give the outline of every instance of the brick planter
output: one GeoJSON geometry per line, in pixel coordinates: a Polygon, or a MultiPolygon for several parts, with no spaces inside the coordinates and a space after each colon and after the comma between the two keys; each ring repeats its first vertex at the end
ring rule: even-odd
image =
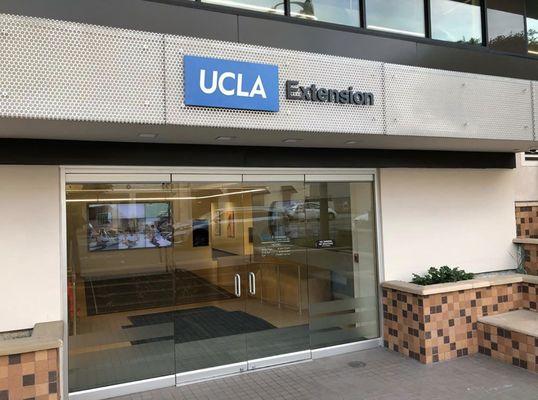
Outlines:
{"type": "Polygon", "coordinates": [[[517,238],[513,240],[514,243],[519,245],[523,247],[524,253],[524,266],[526,271],[529,275],[538,276],[538,239],[517,238]]]}
{"type": "Polygon", "coordinates": [[[538,202],[521,202],[516,204],[516,222],[517,238],[538,238],[538,202]]]}
{"type": "Polygon", "coordinates": [[[36,324],[30,337],[20,338],[0,341],[0,400],[41,399],[60,399],[60,383],[59,350],[62,346],[63,324],[60,320],[54,322],[36,324]]]}
{"type": "Polygon", "coordinates": [[[4,400],[21,399],[60,399],[59,393],[58,380],[59,374],[58,349],[51,349],[33,352],[14,354],[7,356],[0,356],[0,399],[4,400]]]}
{"type": "Polygon", "coordinates": [[[382,284],[384,321],[383,326],[384,346],[426,364],[478,353],[478,319],[484,316],[497,314],[519,309],[537,310],[537,293],[538,277],[514,274],[510,275],[445,284],[421,286],[399,281],[389,281],[382,284]]]}

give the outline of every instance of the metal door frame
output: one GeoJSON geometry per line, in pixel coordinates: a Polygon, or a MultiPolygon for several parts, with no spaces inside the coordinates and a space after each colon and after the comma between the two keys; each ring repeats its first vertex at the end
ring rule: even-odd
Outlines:
{"type": "Polygon", "coordinates": [[[273,366],[375,348],[382,346],[382,316],[381,297],[379,296],[379,317],[380,337],[374,339],[317,349],[313,349],[246,361],[239,363],[130,382],[71,393],[68,390],[68,323],[67,276],[66,185],[70,183],[89,183],[112,182],[116,183],[195,182],[228,182],[232,183],[292,181],[315,182],[350,182],[369,181],[374,183],[374,194],[375,202],[378,282],[384,282],[384,269],[382,245],[382,232],[379,181],[379,171],[375,169],[331,168],[254,168],[176,167],[144,167],[90,166],[60,166],[61,226],[61,267],[62,307],[62,318],[64,322],[64,346],[60,352],[60,374],[63,392],[71,399],[82,400],[98,400],[166,387],[186,384],[273,366]]]}

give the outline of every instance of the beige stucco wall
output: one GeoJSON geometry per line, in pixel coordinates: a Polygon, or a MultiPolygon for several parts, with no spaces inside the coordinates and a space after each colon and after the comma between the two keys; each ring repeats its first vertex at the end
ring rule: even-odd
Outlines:
{"type": "Polygon", "coordinates": [[[59,168],[52,166],[0,166],[0,208],[1,212],[0,235],[0,332],[33,327],[34,323],[61,319],[60,236],[60,195],[59,168]]]}
{"type": "Polygon", "coordinates": [[[515,268],[514,251],[512,240],[516,234],[514,209],[516,174],[515,170],[474,170],[412,169],[381,169],[380,174],[380,189],[382,220],[385,280],[410,280],[413,273],[423,272],[429,267],[447,265],[460,267],[473,272],[482,272],[515,268]]]}
{"type": "Polygon", "coordinates": [[[517,155],[516,184],[516,201],[521,201],[525,202],[532,201],[538,201],[538,165],[534,166],[528,166],[522,165],[522,161],[523,153],[517,155]]]}

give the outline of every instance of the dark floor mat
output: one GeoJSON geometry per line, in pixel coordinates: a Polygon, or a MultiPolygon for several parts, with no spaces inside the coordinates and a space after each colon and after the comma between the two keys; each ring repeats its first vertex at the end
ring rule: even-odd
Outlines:
{"type": "MultiPolygon", "coordinates": [[[[133,316],[128,317],[132,324],[131,326],[125,326],[124,328],[138,327],[174,322],[174,331],[175,343],[183,343],[220,337],[249,333],[270,329],[274,329],[277,327],[262,319],[242,311],[226,311],[216,307],[202,307],[200,308],[133,316]]],[[[140,340],[132,342],[134,344],[146,343],[158,340],[169,340],[169,337],[153,338],[140,340]]]]}
{"type": "Polygon", "coordinates": [[[186,304],[228,299],[235,296],[224,289],[189,271],[181,270],[175,270],[174,272],[129,277],[95,280],[87,279],[85,283],[86,307],[88,316],[119,312],[186,304]]]}

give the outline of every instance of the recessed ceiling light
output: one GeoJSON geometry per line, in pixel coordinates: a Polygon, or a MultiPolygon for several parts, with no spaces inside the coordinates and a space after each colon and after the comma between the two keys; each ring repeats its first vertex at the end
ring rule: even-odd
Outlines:
{"type": "Polygon", "coordinates": [[[137,137],[144,138],[149,138],[153,139],[158,137],[158,134],[152,133],[141,133],[137,135],[139,136],[137,137]]]}
{"type": "Polygon", "coordinates": [[[285,139],[284,138],[283,143],[294,143],[302,141],[304,139],[294,138],[287,138],[289,139],[285,139]]]}
{"type": "Polygon", "coordinates": [[[234,136],[220,136],[215,138],[216,141],[230,141],[236,139],[236,137],[234,136]]]}
{"type": "Polygon", "coordinates": [[[349,140],[351,141],[346,141],[345,144],[350,145],[358,144],[360,142],[355,140],[349,140]]]}

